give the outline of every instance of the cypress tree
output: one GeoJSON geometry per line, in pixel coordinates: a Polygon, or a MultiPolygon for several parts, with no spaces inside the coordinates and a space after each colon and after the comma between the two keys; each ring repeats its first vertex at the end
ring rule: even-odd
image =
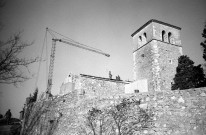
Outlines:
{"type": "Polygon", "coordinates": [[[196,88],[201,87],[205,87],[206,85],[206,80],[203,69],[201,66],[202,65],[197,65],[199,66],[194,66],[193,71],[193,78],[192,82],[194,83],[195,87],[196,88]]]}
{"type": "Polygon", "coordinates": [[[176,68],[176,72],[175,76],[173,80],[174,80],[174,84],[172,84],[172,90],[178,89],[182,90],[183,89],[193,88],[194,87],[192,81],[192,74],[191,74],[193,71],[194,63],[188,56],[184,55],[183,55],[178,58],[178,67],[176,68]]]}
{"type": "Polygon", "coordinates": [[[203,58],[206,62],[206,21],[205,24],[203,31],[202,36],[204,39],[204,41],[199,44],[202,46],[203,52],[203,58]]]}
{"type": "Polygon", "coordinates": [[[202,87],[206,86],[206,79],[205,79],[203,70],[201,66],[202,65],[194,66],[194,63],[188,56],[184,55],[183,55],[178,58],[178,67],[176,68],[176,72],[175,76],[173,80],[174,80],[174,84],[172,84],[172,90],[180,89],[181,90],[185,89],[194,88],[202,87]]]}

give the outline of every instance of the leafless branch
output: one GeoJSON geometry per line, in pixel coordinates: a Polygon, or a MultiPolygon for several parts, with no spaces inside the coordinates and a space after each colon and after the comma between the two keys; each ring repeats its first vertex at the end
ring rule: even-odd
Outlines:
{"type": "Polygon", "coordinates": [[[21,32],[15,34],[11,37],[5,42],[1,41],[0,44],[0,83],[10,84],[14,84],[15,85],[19,83],[23,82],[29,79],[30,77],[24,73],[23,74],[23,69],[25,69],[29,72],[28,73],[30,72],[28,67],[29,65],[38,61],[39,61],[39,59],[38,57],[32,58],[27,58],[29,59],[24,58],[20,58],[19,56],[23,51],[25,48],[30,46],[34,43],[33,42],[29,43],[26,43],[21,40],[21,32]]]}

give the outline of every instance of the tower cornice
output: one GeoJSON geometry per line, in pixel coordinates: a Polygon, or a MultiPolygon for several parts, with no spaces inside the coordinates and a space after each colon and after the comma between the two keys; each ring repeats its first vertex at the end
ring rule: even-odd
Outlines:
{"type": "Polygon", "coordinates": [[[133,36],[144,28],[151,23],[154,22],[165,25],[171,27],[172,27],[176,29],[181,30],[181,28],[177,26],[166,23],[158,20],[152,19],[150,20],[138,29],[130,36],[134,37],[133,36]]]}

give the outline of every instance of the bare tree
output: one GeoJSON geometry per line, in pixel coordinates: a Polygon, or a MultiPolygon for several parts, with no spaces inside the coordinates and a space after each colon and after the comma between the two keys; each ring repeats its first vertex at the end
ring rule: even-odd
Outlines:
{"type": "Polygon", "coordinates": [[[86,121],[87,128],[88,126],[90,130],[89,134],[98,135],[124,135],[128,135],[136,133],[140,133],[144,130],[150,128],[150,125],[152,121],[152,114],[147,110],[142,109],[139,107],[140,103],[140,101],[132,98],[128,99],[123,99],[119,104],[107,107],[105,110],[100,110],[96,108],[92,108],[87,114],[86,121]]]}
{"type": "Polygon", "coordinates": [[[20,32],[16,34],[15,34],[6,41],[7,42],[0,41],[0,83],[10,84],[14,84],[15,85],[21,82],[23,82],[29,79],[28,74],[26,76],[25,69],[30,73],[29,70],[28,65],[38,61],[38,58],[27,58],[29,59],[24,58],[20,58],[20,55],[26,47],[30,46],[34,43],[33,42],[29,43],[23,42],[21,39],[21,34],[20,32]]]}
{"type": "MultiPolygon", "coordinates": [[[[25,68],[28,72],[29,71],[28,66],[29,65],[33,63],[38,61],[38,58],[21,58],[20,55],[27,47],[32,45],[33,43],[34,42],[29,43],[23,42],[21,36],[21,32],[18,33],[13,35],[7,40],[5,41],[0,40],[0,83],[11,84],[17,85],[18,83],[23,82],[30,78],[29,76],[25,74],[24,70],[25,68]]],[[[4,8],[6,4],[6,0],[0,0],[0,10],[4,8]]],[[[0,12],[0,31],[2,30],[4,26],[2,20],[3,20],[2,17],[1,10],[0,12]]]]}
{"type": "Polygon", "coordinates": [[[119,135],[125,135],[132,134],[135,132],[139,132],[145,129],[149,128],[149,126],[152,116],[147,110],[144,110],[139,107],[141,101],[130,98],[132,99],[123,99],[121,103],[118,104],[111,109],[110,109],[109,113],[114,122],[114,124],[112,124],[116,127],[116,131],[115,132],[119,135]]]}
{"type": "Polygon", "coordinates": [[[85,116],[86,120],[86,124],[84,125],[89,128],[93,135],[101,135],[110,133],[108,131],[110,127],[109,127],[111,120],[108,114],[108,111],[106,110],[100,110],[96,108],[92,108],[92,109],[88,111],[86,118],[85,116]]]}
{"type": "Polygon", "coordinates": [[[87,112],[86,121],[86,125],[90,128],[88,129],[92,129],[91,130],[93,134],[93,135],[97,135],[97,133],[96,132],[99,120],[98,117],[99,119],[99,117],[102,113],[102,111],[96,108],[92,108],[92,110],[89,110],[88,114],[87,112]]]}

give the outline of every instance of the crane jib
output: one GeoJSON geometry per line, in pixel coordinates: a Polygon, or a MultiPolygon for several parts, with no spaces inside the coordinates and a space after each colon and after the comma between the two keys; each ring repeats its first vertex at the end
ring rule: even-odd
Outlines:
{"type": "Polygon", "coordinates": [[[110,57],[110,55],[96,49],[94,49],[81,45],[83,44],[71,42],[65,41],[61,39],[54,39],[52,40],[57,41],[71,45],[76,47],[90,51],[104,55],[108,57],[110,57]]]}

